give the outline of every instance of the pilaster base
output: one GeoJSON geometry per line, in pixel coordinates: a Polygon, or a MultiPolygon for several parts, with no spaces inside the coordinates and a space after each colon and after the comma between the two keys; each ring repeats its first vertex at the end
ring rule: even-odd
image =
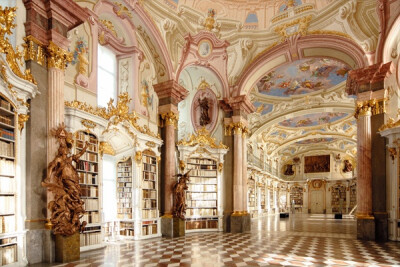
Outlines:
{"type": "Polygon", "coordinates": [[[163,237],[176,237],[185,236],[185,221],[179,218],[163,217],[161,219],[161,232],[163,237]]]}
{"type": "Polygon", "coordinates": [[[76,233],[70,236],[56,235],[55,238],[55,258],[57,262],[65,263],[68,262],[75,261],[80,259],[80,236],[79,232],[76,232],[76,233]]]}
{"type": "Polygon", "coordinates": [[[375,236],[377,241],[379,241],[386,242],[388,239],[388,213],[384,212],[376,212],[375,214],[374,212],[375,222],[375,231],[376,229],[375,236]]]}
{"type": "Polygon", "coordinates": [[[237,214],[232,214],[230,218],[230,227],[231,233],[243,233],[251,230],[251,221],[250,214],[243,214],[235,215],[237,214]]]}
{"type": "Polygon", "coordinates": [[[374,217],[370,216],[372,217],[365,217],[357,218],[357,239],[368,240],[375,240],[375,221],[374,217]]]}

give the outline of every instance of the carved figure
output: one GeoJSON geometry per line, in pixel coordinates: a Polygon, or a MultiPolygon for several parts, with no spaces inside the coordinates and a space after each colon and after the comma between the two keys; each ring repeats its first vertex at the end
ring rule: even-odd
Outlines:
{"type": "Polygon", "coordinates": [[[72,134],[66,131],[64,124],[63,124],[56,129],[52,130],[52,134],[57,138],[59,144],[58,153],[52,162],[49,163],[46,179],[42,183],[42,187],[47,187],[48,191],[52,192],[54,199],[48,203],[48,208],[51,212],[51,216],[50,221],[53,226],[53,234],[71,235],[78,231],[82,231],[86,225],[85,221],[81,223],[80,219],[85,212],[84,207],[84,202],[80,199],[81,192],[78,174],[72,162],[78,163],[80,158],[85,152],[88,146],[88,142],[79,154],[69,156],[70,152],[72,138],[72,134]]]}
{"type": "Polygon", "coordinates": [[[345,161],[344,159],[344,166],[343,171],[344,173],[351,172],[353,169],[353,167],[350,161],[346,159],[345,161]]]}
{"type": "Polygon", "coordinates": [[[293,175],[294,173],[293,166],[292,164],[288,164],[286,165],[285,166],[285,170],[284,174],[287,175],[293,175]]]}
{"type": "Polygon", "coordinates": [[[177,177],[179,177],[177,182],[176,183],[173,188],[174,196],[174,209],[173,214],[174,216],[183,220],[186,212],[186,202],[185,191],[188,189],[187,182],[189,182],[189,174],[190,170],[184,174],[178,174],[177,177]]]}
{"type": "Polygon", "coordinates": [[[208,113],[210,107],[208,101],[208,99],[206,98],[200,99],[199,97],[199,105],[201,109],[200,116],[200,124],[201,126],[205,126],[210,123],[211,120],[208,113]]]}

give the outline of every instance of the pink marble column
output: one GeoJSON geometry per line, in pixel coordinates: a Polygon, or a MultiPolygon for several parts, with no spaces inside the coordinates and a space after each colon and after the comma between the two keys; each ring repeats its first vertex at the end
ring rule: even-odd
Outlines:
{"type": "Polygon", "coordinates": [[[243,192],[242,194],[243,198],[242,211],[245,215],[247,213],[248,201],[248,187],[247,180],[248,182],[247,171],[247,142],[246,144],[247,137],[246,139],[247,134],[244,129],[244,131],[242,135],[242,158],[245,160],[242,160],[242,184],[243,192]]]}
{"type": "Polygon", "coordinates": [[[372,216],[372,183],[371,160],[371,109],[368,105],[364,103],[364,106],[360,110],[358,114],[357,123],[357,192],[357,218],[367,218],[372,216]]]}
{"type": "Polygon", "coordinates": [[[242,128],[238,127],[234,129],[234,137],[233,166],[233,206],[234,214],[240,214],[243,210],[243,181],[242,177],[243,173],[243,155],[242,132],[242,128]]]}

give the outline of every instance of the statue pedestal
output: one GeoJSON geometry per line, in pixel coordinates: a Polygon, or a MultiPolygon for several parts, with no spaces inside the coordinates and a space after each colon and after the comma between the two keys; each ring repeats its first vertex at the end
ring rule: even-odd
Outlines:
{"type": "Polygon", "coordinates": [[[70,236],[59,235],[55,235],[55,258],[56,262],[64,263],[79,260],[80,258],[80,236],[79,232],[76,232],[76,233],[70,236]]]}
{"type": "Polygon", "coordinates": [[[185,236],[185,221],[179,218],[171,217],[162,217],[161,220],[162,236],[165,237],[176,237],[185,236]]]}
{"type": "Polygon", "coordinates": [[[250,214],[246,213],[247,214],[238,214],[240,215],[232,214],[231,217],[231,233],[242,233],[247,232],[251,230],[251,221],[250,214]]]}

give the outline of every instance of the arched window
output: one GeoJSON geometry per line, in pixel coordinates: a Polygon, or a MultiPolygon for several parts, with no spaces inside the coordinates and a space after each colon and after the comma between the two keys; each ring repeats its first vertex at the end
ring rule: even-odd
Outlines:
{"type": "Polygon", "coordinates": [[[115,101],[117,97],[117,60],[115,54],[109,49],[103,46],[99,45],[98,48],[98,79],[97,102],[98,106],[102,107],[106,107],[108,102],[112,97],[115,101]]]}

